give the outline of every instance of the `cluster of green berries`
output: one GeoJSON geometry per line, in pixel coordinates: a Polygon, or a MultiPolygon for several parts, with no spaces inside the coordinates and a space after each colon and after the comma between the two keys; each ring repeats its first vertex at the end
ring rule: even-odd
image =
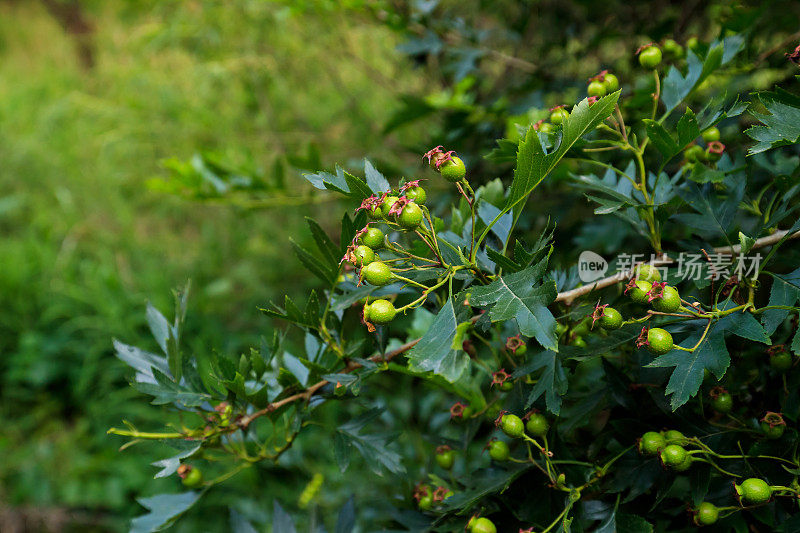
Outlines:
{"type": "Polygon", "coordinates": [[[436,505],[441,503],[446,499],[453,495],[453,491],[446,487],[440,486],[434,489],[429,485],[424,483],[421,483],[416,486],[412,497],[416,500],[418,508],[422,511],[426,511],[430,510],[436,505]]]}
{"type": "Polygon", "coordinates": [[[686,437],[680,432],[676,430],[667,430],[669,431],[657,432],[651,431],[644,434],[639,440],[638,448],[641,454],[648,455],[658,455],[661,462],[665,467],[678,472],[682,472],[688,470],[692,463],[692,457],[682,445],[686,440],[686,437]]]}
{"type": "Polygon", "coordinates": [[[702,138],[706,146],[705,150],[701,145],[693,144],[686,149],[684,153],[684,157],[688,163],[705,162],[709,162],[714,163],[720,159],[725,150],[725,145],[720,142],[720,132],[718,128],[712,126],[702,132],[702,138]]]}
{"type": "Polygon", "coordinates": [[[619,80],[613,73],[609,73],[608,70],[603,70],[598,74],[588,79],[587,94],[591,97],[598,98],[615,91],[619,89],[619,80]]]}
{"type": "MultiPolygon", "coordinates": [[[[423,207],[427,199],[427,192],[419,184],[419,179],[403,184],[398,191],[389,191],[379,195],[373,195],[363,200],[358,210],[365,210],[372,221],[394,224],[407,231],[416,231],[424,220],[423,207]]],[[[359,279],[371,285],[382,287],[396,280],[396,276],[389,265],[381,260],[376,252],[386,246],[386,236],[381,229],[368,224],[365,228],[358,232],[343,259],[360,269],[359,279]]],[[[451,151],[446,152],[439,146],[424,154],[428,161],[447,181],[456,182],[463,180],[466,174],[464,162],[451,151]]],[[[398,313],[391,300],[379,299],[364,305],[362,313],[363,321],[367,324],[384,325],[390,323],[398,313]]]]}
{"type": "MultiPolygon", "coordinates": [[[[673,430],[658,432],[652,431],[644,433],[638,443],[639,452],[645,455],[657,455],[664,466],[677,472],[682,472],[688,470],[692,463],[692,457],[683,445],[688,441],[681,432],[673,430]]],[[[764,480],[756,478],[750,478],[735,486],[735,495],[743,505],[755,505],[765,503],[771,498],[772,489],[764,480]]],[[[694,509],[694,520],[697,525],[710,525],[715,523],[719,516],[719,510],[715,505],[709,502],[703,502],[694,509]]],[[[781,416],[776,416],[783,422],[781,416]]]]}

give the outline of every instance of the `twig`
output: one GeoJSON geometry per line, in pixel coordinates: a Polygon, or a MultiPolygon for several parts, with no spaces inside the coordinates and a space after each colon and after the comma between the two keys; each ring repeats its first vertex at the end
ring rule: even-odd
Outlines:
{"type": "MultiPolygon", "coordinates": [[[[630,277],[632,273],[632,269],[629,271],[624,271],[609,277],[603,278],[591,284],[567,291],[559,293],[555,301],[559,302],[563,302],[569,305],[577,298],[597,290],[611,286],[621,281],[630,277]]],[[[756,240],[751,249],[761,248],[775,244],[788,234],[787,230],[778,231],[771,235],[756,240]]],[[[741,246],[739,245],[714,248],[714,252],[718,254],[735,255],[741,253],[741,246]]],[[[649,263],[655,266],[665,266],[675,263],[675,259],[665,255],[649,263]]],[[[786,240],[800,238],[800,230],[788,236],[786,240]]]]}

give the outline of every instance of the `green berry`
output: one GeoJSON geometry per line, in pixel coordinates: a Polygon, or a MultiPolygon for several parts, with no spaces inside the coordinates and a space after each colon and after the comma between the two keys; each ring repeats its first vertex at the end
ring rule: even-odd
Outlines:
{"type": "Polygon", "coordinates": [[[675,430],[669,430],[664,433],[664,437],[667,442],[674,442],[678,441],[679,442],[683,441],[686,437],[679,431],[675,430]]]}
{"type": "Polygon", "coordinates": [[[383,247],[385,238],[384,234],[379,228],[369,227],[366,232],[361,235],[359,239],[362,244],[374,250],[379,249],[383,247]]]}
{"type": "Polygon", "coordinates": [[[562,106],[553,110],[550,116],[550,120],[553,124],[558,125],[562,124],[564,120],[566,120],[569,116],[569,112],[565,109],[562,106]]]}
{"type": "Polygon", "coordinates": [[[748,478],[739,485],[735,485],[735,491],[741,502],[746,505],[753,505],[765,503],[771,498],[772,490],[767,482],[758,478],[748,478]]]}
{"type": "Polygon", "coordinates": [[[651,303],[654,310],[666,313],[673,313],[679,309],[681,305],[681,299],[679,293],[675,287],[669,286],[665,286],[661,297],[654,299],[651,303]]]}
{"type": "Polygon", "coordinates": [[[666,446],[666,439],[659,432],[646,432],[641,438],[639,442],[639,450],[642,454],[649,455],[655,455],[666,446]]]}
{"type": "Polygon", "coordinates": [[[592,97],[600,97],[604,96],[607,92],[606,85],[602,82],[598,80],[594,80],[589,83],[587,90],[587,94],[592,97]]]}
{"type": "Polygon", "coordinates": [[[656,355],[662,355],[672,350],[673,344],[673,340],[671,334],[665,330],[660,328],[652,328],[648,330],[647,339],[648,343],[647,347],[650,352],[656,355]]]}
{"type": "Polygon", "coordinates": [[[389,218],[389,213],[394,204],[400,199],[396,196],[387,196],[384,200],[381,205],[381,212],[384,218],[389,218]]]}
{"type": "Polygon", "coordinates": [[[454,155],[451,159],[443,163],[439,168],[439,170],[443,178],[450,182],[454,183],[464,179],[466,172],[465,164],[462,159],[454,155]]]}
{"type": "Polygon", "coordinates": [[[445,470],[449,470],[453,467],[455,459],[455,451],[447,447],[442,447],[437,450],[436,455],[436,461],[439,466],[445,470]]]}
{"type": "Polygon", "coordinates": [[[549,429],[549,424],[545,416],[539,413],[532,413],[528,419],[525,426],[528,433],[535,437],[544,437],[547,433],[549,429]]]}
{"type": "Polygon", "coordinates": [[[353,256],[355,259],[355,264],[358,266],[365,266],[371,264],[375,259],[375,255],[374,251],[370,247],[363,245],[358,245],[353,252],[353,256]]]}
{"type": "MultiPolygon", "coordinates": [[[[375,324],[381,325],[390,323],[394,318],[396,314],[396,310],[393,304],[386,300],[381,299],[373,301],[369,306],[368,315],[369,321],[375,324]]],[[[365,309],[365,315],[367,315],[367,311],[365,309]]]]}
{"type": "Polygon", "coordinates": [[[765,436],[769,439],[774,440],[782,437],[786,428],[786,424],[781,414],[773,412],[767,412],[760,422],[760,426],[765,436]]]}
{"type": "Polygon", "coordinates": [[[382,220],[383,216],[380,204],[375,206],[371,207],[367,210],[368,216],[371,220],[382,220]]]}
{"type": "Polygon", "coordinates": [[[362,268],[361,275],[366,282],[372,285],[379,286],[386,285],[392,281],[393,275],[388,265],[380,261],[374,261],[362,268]]]}
{"type": "Polygon", "coordinates": [[[605,86],[607,92],[610,93],[618,90],[619,86],[619,81],[617,76],[611,73],[606,73],[604,77],[603,83],[605,86]]]}
{"type": "Polygon", "coordinates": [[[652,289],[652,285],[649,281],[637,280],[634,286],[626,291],[633,302],[641,304],[647,303],[648,298],[647,293],[652,289]]]}
{"type": "Polygon", "coordinates": [[[684,155],[688,162],[692,163],[705,160],[705,152],[701,146],[697,145],[692,145],[685,150],[684,155]]]}
{"type": "Polygon", "coordinates": [[[718,520],[719,514],[718,508],[713,504],[709,502],[702,502],[695,511],[694,518],[695,523],[700,526],[712,525],[718,520]]]}
{"type": "Polygon", "coordinates": [[[707,148],[703,153],[706,160],[710,162],[716,162],[720,160],[723,154],[717,151],[711,151],[711,150],[707,148]]]}
{"type": "Polygon", "coordinates": [[[498,440],[494,440],[488,444],[489,453],[490,457],[494,460],[499,462],[503,462],[508,460],[510,456],[510,450],[506,442],[498,440]]]}
{"type": "Polygon", "coordinates": [[[662,462],[665,466],[672,467],[679,466],[686,460],[687,454],[686,449],[679,445],[671,444],[664,447],[660,452],[660,457],[662,462]]]}
{"type": "Polygon", "coordinates": [[[639,62],[641,66],[647,69],[654,69],[661,63],[662,57],[662,52],[657,46],[652,45],[643,49],[639,54],[639,62]]]}
{"type": "Polygon", "coordinates": [[[182,484],[188,488],[196,488],[203,484],[203,475],[201,470],[196,467],[191,467],[182,479],[182,484]]]}
{"type": "Polygon", "coordinates": [[[473,521],[470,530],[473,533],[496,533],[497,531],[496,527],[493,522],[483,516],[473,521]]]}
{"type": "Polygon", "coordinates": [[[413,230],[420,224],[423,218],[423,213],[420,207],[416,203],[410,202],[403,209],[398,219],[398,224],[405,229],[413,230]]]}
{"type": "Polygon", "coordinates": [[[619,329],[622,325],[623,319],[620,313],[612,307],[607,307],[603,310],[603,314],[599,321],[600,326],[606,329],[619,329]]]}
{"type": "Polygon", "coordinates": [[[658,282],[662,281],[662,277],[658,268],[648,263],[641,263],[634,269],[634,277],[638,280],[650,282],[658,282]]]}
{"type": "Polygon", "coordinates": [[[702,138],[704,142],[708,143],[712,142],[719,141],[720,137],[720,132],[718,128],[713,126],[702,132],[702,138]]]}
{"type": "Polygon", "coordinates": [[[778,372],[782,373],[787,372],[791,368],[793,363],[793,359],[791,355],[786,351],[780,351],[770,355],[769,360],[771,367],[778,372]]]}
{"type": "Polygon", "coordinates": [[[553,133],[557,130],[556,129],[554,125],[548,122],[543,122],[539,127],[539,131],[548,134],[553,133]]]}
{"type": "Polygon", "coordinates": [[[429,489],[428,493],[421,497],[419,499],[417,504],[419,509],[425,511],[430,510],[433,506],[433,498],[431,493],[429,489]]]}
{"type": "Polygon", "coordinates": [[[422,187],[418,186],[415,186],[408,189],[404,192],[405,197],[411,201],[415,202],[417,204],[425,204],[427,197],[426,191],[422,187]]]}
{"type": "Polygon", "coordinates": [[[770,426],[767,422],[763,421],[760,423],[762,431],[767,438],[772,440],[779,439],[784,434],[785,430],[785,425],[780,425],[770,426]]]}
{"type": "Polygon", "coordinates": [[[500,427],[505,434],[513,438],[521,438],[524,434],[524,425],[520,417],[513,414],[508,413],[501,416],[500,427]]]}
{"type": "Polygon", "coordinates": [[[700,45],[698,38],[694,36],[691,36],[685,43],[687,48],[691,50],[695,50],[699,48],[699,43],[700,45]]]}
{"type": "Polygon", "coordinates": [[[716,397],[712,402],[712,406],[715,411],[725,414],[730,412],[733,407],[733,401],[732,396],[728,393],[723,393],[716,397]]]}
{"type": "Polygon", "coordinates": [[[673,39],[665,39],[663,47],[665,53],[672,57],[676,59],[681,59],[684,55],[684,48],[673,39]]]}
{"type": "Polygon", "coordinates": [[[677,465],[672,466],[672,469],[677,472],[683,472],[687,470],[691,467],[693,460],[692,456],[687,455],[683,462],[677,465]]]}

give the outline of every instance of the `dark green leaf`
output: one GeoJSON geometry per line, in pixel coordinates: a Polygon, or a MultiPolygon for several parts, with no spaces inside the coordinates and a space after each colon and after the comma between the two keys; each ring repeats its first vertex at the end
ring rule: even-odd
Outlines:
{"type": "Polygon", "coordinates": [[[272,533],[296,533],[296,529],[293,521],[291,517],[279,504],[276,499],[273,506],[272,529],[272,533]]]}
{"type": "Polygon", "coordinates": [[[148,533],[166,528],[173,523],[182,514],[192,507],[199,500],[200,494],[194,491],[177,494],[162,494],[136,500],[150,512],[134,519],[131,523],[130,533],[148,533]]]}
{"type": "Polygon", "coordinates": [[[351,496],[340,510],[336,525],[335,533],[350,533],[355,530],[356,521],[355,512],[354,498],[351,496]]]}
{"type": "Polygon", "coordinates": [[[517,163],[511,188],[505,209],[509,210],[513,207],[518,206],[553,169],[569,150],[582,136],[591,131],[612,113],[619,97],[619,91],[600,99],[590,106],[588,99],[584,99],[575,106],[570,115],[562,124],[562,135],[557,148],[549,153],[545,153],[537,132],[531,126],[526,134],[524,139],[519,145],[517,156],[517,163]]]}
{"type": "Polygon", "coordinates": [[[338,266],[336,272],[331,268],[321,264],[320,260],[298,244],[293,239],[289,239],[292,245],[296,254],[305,267],[313,274],[327,284],[333,284],[337,278],[338,266]]]}
{"type": "Polygon", "coordinates": [[[338,270],[338,266],[343,254],[339,254],[339,249],[327,235],[317,222],[306,216],[306,221],[309,227],[322,256],[326,262],[329,270],[338,270]]]}
{"type": "MultiPolygon", "coordinates": [[[[709,369],[719,380],[724,375],[730,363],[730,357],[725,344],[724,333],[723,329],[712,325],[707,335],[696,349],[692,352],[673,350],[657,358],[647,366],[652,367],[675,367],[665,390],[666,395],[671,395],[671,409],[676,410],[697,394],[704,376],[704,370],[709,369]]],[[[705,323],[698,323],[696,332],[683,342],[688,347],[693,347],[700,340],[702,333],[705,328],[705,323]]]]}
{"type": "Polygon", "coordinates": [[[516,320],[521,333],[534,338],[546,348],[558,351],[558,345],[555,331],[556,323],[547,306],[555,300],[557,293],[554,281],[543,281],[542,277],[547,264],[547,257],[538,263],[522,271],[505,275],[486,286],[470,288],[470,304],[481,307],[488,307],[492,322],[516,320]]]}
{"type": "Polygon", "coordinates": [[[366,183],[373,193],[379,195],[387,191],[391,188],[388,182],[380,172],[376,170],[369,160],[365,159],[364,161],[365,165],[365,171],[366,183]]]}
{"type": "Polygon", "coordinates": [[[457,313],[450,298],[439,312],[430,327],[414,348],[407,355],[410,365],[420,369],[434,372],[451,382],[457,381],[470,364],[469,356],[461,350],[461,344],[459,340],[463,335],[463,328],[459,331],[459,324],[466,324],[464,306],[460,305],[457,313]]]}
{"type": "Polygon", "coordinates": [[[766,109],[767,113],[761,113],[753,110],[752,114],[762,123],[746,130],[745,133],[757,142],[749,150],[748,155],[757,154],[776,147],[800,143],[800,98],[779,88],[774,92],[759,93],[759,99],[766,109]]]}
{"type": "Polygon", "coordinates": [[[679,152],[680,148],[664,127],[658,122],[654,120],[644,119],[648,136],[653,144],[665,160],[669,160],[679,152]]]}

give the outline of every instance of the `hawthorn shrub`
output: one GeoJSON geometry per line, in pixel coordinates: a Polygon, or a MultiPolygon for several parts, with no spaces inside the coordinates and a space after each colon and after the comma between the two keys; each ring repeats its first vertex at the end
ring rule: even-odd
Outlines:
{"type": "MultiPolygon", "coordinates": [[[[548,118],[524,126],[486,155],[490,164],[515,163],[513,181],[474,180],[460,156],[440,146],[428,150],[418,176],[392,184],[368,161],[362,177],[342,169],[306,175],[311,184],[350,203],[335,238],[309,218],[315,250],[291,242],[299,259],[322,285],[300,303],[288,298],[261,311],[291,327],[289,334],[276,333],[243,355],[188,354],[181,349],[181,327],[189,302],[186,290],[177,294],[173,321],[149,306],[146,314],[162,355],[115,341],[118,357],[135,369],[134,388],[184,413],[182,425],[159,432],[128,426],[109,430],[134,442],[156,440],[171,443],[176,452],[157,463],[157,477],[174,476],[187,490],[139,500],[150,512],[132,522],[134,532],[165,528],[236,473],[255,464],[276,464],[295,447],[331,455],[343,473],[361,456],[377,482],[362,474],[354,483],[367,486],[368,501],[349,500],[326,525],[338,531],[375,528],[421,531],[682,531],[710,525],[722,531],[796,531],[800,526],[800,460],[797,456],[800,376],[794,356],[800,355],[800,251],[799,247],[800,97],[779,88],[742,102],[720,94],[693,110],[684,101],[730,64],[744,44],[735,34],[689,50],[650,44],[636,52],[650,83],[631,83],[605,70],[589,78],[586,98],[551,109],[548,118]],[[554,229],[537,207],[537,187],[558,166],[566,167],[574,203],[585,197],[593,205],[598,238],[617,244],[603,257],[587,249],[569,267],[552,266],[554,229]],[[757,124],[743,133],[755,141],[747,154],[726,149],[732,125],[746,111],[757,124]],[[317,430],[332,417],[318,415],[330,404],[337,405],[336,426],[317,430]],[[632,251],[623,245],[632,234],[643,247],[632,251]],[[454,194],[440,194],[443,182],[454,194]]],[[[296,531],[293,519],[277,501],[269,517],[232,513],[232,529],[252,532],[253,522],[268,521],[275,532],[296,531]]],[[[325,488],[324,478],[316,473],[299,499],[306,504],[325,488]]]]}

